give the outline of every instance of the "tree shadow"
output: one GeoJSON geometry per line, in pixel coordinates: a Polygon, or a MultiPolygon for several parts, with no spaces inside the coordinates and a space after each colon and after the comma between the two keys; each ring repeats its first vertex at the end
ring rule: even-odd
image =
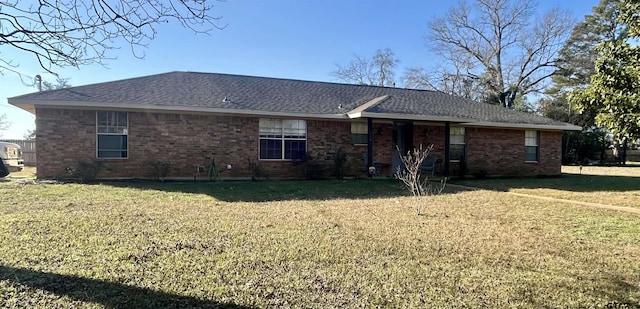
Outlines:
{"type": "MultiPolygon", "coordinates": [[[[258,181],[223,181],[201,182],[166,182],[162,183],[147,181],[102,181],[98,184],[124,188],[132,188],[142,190],[153,190],[165,192],[175,192],[207,195],[226,202],[260,202],[298,200],[365,199],[378,198],[389,198],[409,195],[407,190],[395,179],[354,179],[352,180],[296,180],[278,181],[274,180],[258,181]]],[[[444,193],[455,193],[457,189],[449,188],[444,193]]]]}
{"type": "Polygon", "coordinates": [[[565,191],[580,192],[617,192],[640,191],[640,175],[636,177],[632,176],[581,175],[570,174],[565,174],[555,177],[504,177],[481,179],[474,179],[458,180],[452,183],[495,190],[506,191],[513,189],[553,189],[565,191]]]}
{"type": "MultiPolygon", "coordinates": [[[[618,275],[610,274],[606,276],[592,276],[588,279],[598,284],[595,287],[583,292],[596,299],[604,299],[608,301],[602,308],[617,308],[640,309],[640,303],[635,302],[633,295],[638,292],[638,287],[635,285],[624,280],[625,279],[618,275]]],[[[570,291],[574,290],[577,287],[564,283],[560,283],[558,287],[562,289],[566,289],[570,291]]],[[[579,280],[584,280],[584,278],[576,278],[579,280]]]]}
{"type": "Polygon", "coordinates": [[[36,271],[28,269],[5,266],[0,265],[0,279],[50,292],[60,296],[67,296],[76,300],[87,302],[98,303],[110,308],[250,308],[250,307],[218,302],[163,292],[101,280],[36,271]]]}

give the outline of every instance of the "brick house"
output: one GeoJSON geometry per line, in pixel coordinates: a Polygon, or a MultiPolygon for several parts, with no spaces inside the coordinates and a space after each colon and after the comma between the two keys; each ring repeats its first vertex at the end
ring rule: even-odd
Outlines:
{"type": "Polygon", "coordinates": [[[250,164],[259,164],[264,172],[272,177],[302,177],[304,167],[299,160],[310,154],[328,176],[336,152],[340,149],[348,154],[348,175],[365,176],[367,171],[366,162],[374,162],[379,167],[378,174],[390,176],[400,163],[396,145],[402,153],[419,145],[435,144],[434,152],[438,159],[436,173],[442,175],[456,175],[464,165],[468,174],[483,173],[490,175],[559,175],[561,166],[561,136],[563,130],[581,130],[576,126],[529,114],[431,91],[208,73],[172,72],[163,74],[34,93],[9,98],[9,103],[36,114],[37,142],[37,178],[56,178],[65,176],[67,168],[73,167],[80,161],[105,160],[105,168],[99,176],[103,178],[143,178],[151,176],[150,162],[169,162],[169,178],[191,178],[199,175],[198,166],[208,166],[212,154],[222,171],[221,177],[248,177],[252,175],[250,164]]]}

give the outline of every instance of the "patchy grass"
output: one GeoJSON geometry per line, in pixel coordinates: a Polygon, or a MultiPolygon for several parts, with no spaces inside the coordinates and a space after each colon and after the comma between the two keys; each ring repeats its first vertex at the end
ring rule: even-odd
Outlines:
{"type": "Polygon", "coordinates": [[[618,206],[640,208],[640,167],[605,167],[587,166],[582,168],[582,174],[577,166],[563,167],[563,175],[559,177],[542,177],[500,178],[457,180],[452,183],[502,191],[507,191],[579,201],[618,206]]]}
{"type": "Polygon", "coordinates": [[[637,215],[545,202],[489,191],[462,192],[432,197],[416,198],[404,196],[397,182],[358,180],[354,181],[132,184],[44,184],[28,185],[11,182],[0,183],[0,194],[5,200],[0,207],[0,307],[214,307],[219,305],[257,307],[434,307],[603,308],[608,305],[640,303],[640,220],[637,215]],[[428,203],[427,215],[419,216],[414,212],[415,203],[428,203]]]}

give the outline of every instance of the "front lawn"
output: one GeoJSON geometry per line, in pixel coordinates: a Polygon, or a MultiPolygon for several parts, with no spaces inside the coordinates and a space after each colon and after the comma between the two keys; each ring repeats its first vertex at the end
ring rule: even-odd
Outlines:
{"type": "Polygon", "coordinates": [[[561,177],[525,177],[515,178],[511,177],[501,178],[455,180],[451,183],[502,191],[506,191],[580,201],[618,206],[640,208],[640,167],[636,166],[624,167],[583,166],[581,171],[579,166],[565,166],[561,177]]]}
{"type": "Polygon", "coordinates": [[[405,196],[402,188],[393,180],[178,183],[34,184],[0,182],[0,298],[0,307],[81,308],[94,307],[129,308],[245,306],[250,307],[398,307],[402,308],[455,307],[577,308],[640,304],[640,216],[617,212],[523,198],[492,191],[464,191],[417,199],[405,196]],[[416,216],[415,203],[427,204],[426,215],[416,216]]]}

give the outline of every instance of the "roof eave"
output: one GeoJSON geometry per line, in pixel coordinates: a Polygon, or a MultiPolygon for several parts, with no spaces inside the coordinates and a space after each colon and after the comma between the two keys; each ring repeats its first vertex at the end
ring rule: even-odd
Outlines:
{"type": "Polygon", "coordinates": [[[458,123],[469,122],[473,122],[476,120],[467,118],[447,117],[428,115],[407,114],[391,113],[384,113],[362,112],[352,113],[348,114],[350,119],[364,118],[383,119],[404,120],[423,121],[446,122],[454,122],[458,123]]]}
{"type": "Polygon", "coordinates": [[[468,123],[463,123],[464,126],[475,127],[484,127],[507,128],[528,129],[551,130],[574,131],[582,131],[583,128],[578,126],[567,124],[569,125],[553,125],[537,124],[515,123],[484,122],[472,122],[468,123]]]}
{"type": "Polygon", "coordinates": [[[197,113],[222,114],[234,115],[257,116],[292,117],[305,118],[330,119],[349,119],[346,114],[299,113],[240,109],[217,108],[201,107],[179,106],[164,106],[144,104],[116,104],[105,102],[60,101],[41,101],[27,100],[15,98],[9,98],[9,103],[13,105],[35,114],[35,107],[48,108],[60,108],[93,109],[116,109],[132,111],[157,112],[174,112],[197,113]]]}

